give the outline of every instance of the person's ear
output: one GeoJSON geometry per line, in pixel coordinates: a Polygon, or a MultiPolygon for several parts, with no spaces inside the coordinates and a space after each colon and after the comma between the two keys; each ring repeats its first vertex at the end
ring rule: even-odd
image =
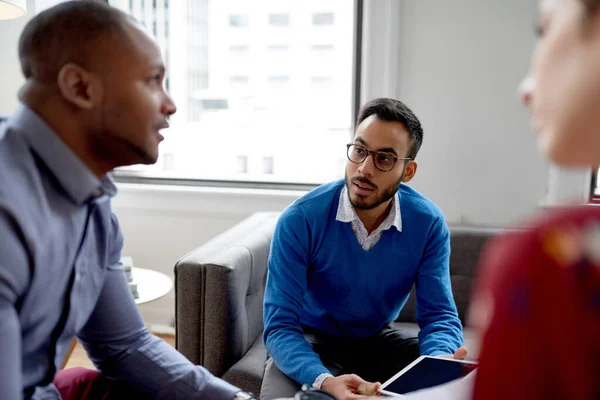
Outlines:
{"type": "Polygon", "coordinates": [[[408,182],[413,179],[417,171],[418,165],[417,161],[411,160],[406,162],[408,163],[407,164],[405,168],[404,173],[402,177],[402,182],[408,182]]]}
{"type": "Polygon", "coordinates": [[[92,109],[101,103],[101,86],[95,76],[77,64],[71,63],[66,63],[60,70],[57,79],[58,88],[60,93],[65,100],[82,109],[87,110],[92,109]]]}

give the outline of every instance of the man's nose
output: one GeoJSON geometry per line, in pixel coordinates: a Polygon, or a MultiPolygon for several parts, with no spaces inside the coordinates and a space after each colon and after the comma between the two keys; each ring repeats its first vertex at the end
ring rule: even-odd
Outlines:
{"type": "Polygon", "coordinates": [[[365,176],[373,176],[374,170],[375,170],[373,154],[371,153],[367,155],[367,156],[360,165],[358,169],[358,172],[365,176]]]}
{"type": "Polygon", "coordinates": [[[176,105],[172,99],[169,94],[165,93],[165,100],[162,105],[162,113],[167,116],[170,116],[176,113],[177,109],[176,105]]]}

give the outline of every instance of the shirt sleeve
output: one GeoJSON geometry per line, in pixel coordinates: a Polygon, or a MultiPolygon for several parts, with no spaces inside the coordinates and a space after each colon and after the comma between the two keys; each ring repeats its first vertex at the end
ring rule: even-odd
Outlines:
{"type": "Polygon", "coordinates": [[[319,375],[329,372],[304,337],[303,331],[299,322],[301,313],[303,295],[307,287],[307,272],[309,256],[309,227],[302,211],[298,207],[292,206],[281,215],[274,232],[268,264],[268,275],[265,293],[264,306],[264,323],[265,327],[263,335],[266,348],[280,370],[298,383],[311,385],[319,375]]]}
{"type": "Polygon", "coordinates": [[[126,381],[137,389],[147,393],[151,393],[157,398],[176,398],[231,400],[240,389],[212,375],[203,367],[194,365],[167,343],[151,334],[145,326],[129,289],[124,271],[120,263],[120,258],[123,240],[115,215],[112,219],[114,236],[110,259],[111,263],[108,269],[102,292],[94,310],[88,321],[78,336],[95,365],[109,378],[126,381]]]}
{"type": "Polygon", "coordinates": [[[420,328],[419,337],[420,350],[422,355],[435,355],[452,354],[463,344],[462,328],[454,301],[451,287],[449,266],[450,246],[450,239],[449,230],[443,218],[439,218],[432,226],[423,256],[420,263],[416,283],[417,311],[417,322],[420,328]]]}
{"type": "Polygon", "coordinates": [[[0,399],[21,399],[23,391],[21,331],[16,305],[19,299],[25,291],[30,280],[30,263],[24,236],[14,218],[5,210],[0,209],[0,339],[0,399]]]}

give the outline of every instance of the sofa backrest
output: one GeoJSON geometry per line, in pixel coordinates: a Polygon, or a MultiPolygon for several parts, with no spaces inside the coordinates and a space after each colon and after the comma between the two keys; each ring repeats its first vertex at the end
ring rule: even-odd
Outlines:
{"type": "MultiPolygon", "coordinates": [[[[503,232],[499,229],[476,228],[470,227],[454,227],[450,226],[451,242],[450,273],[453,293],[459,316],[463,325],[465,325],[472,285],[475,275],[481,253],[487,242],[491,237],[503,232]]],[[[416,322],[416,299],[414,286],[408,300],[401,312],[397,320],[400,322],[416,322]]]]}

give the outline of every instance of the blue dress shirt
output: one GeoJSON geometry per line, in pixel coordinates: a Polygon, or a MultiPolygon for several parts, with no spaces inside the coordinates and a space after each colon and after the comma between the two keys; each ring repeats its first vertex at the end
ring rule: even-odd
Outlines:
{"type": "Polygon", "coordinates": [[[150,333],[145,326],[129,289],[120,261],[123,239],[116,216],[112,213],[110,200],[117,190],[109,178],[98,179],[34,111],[22,104],[17,112],[0,127],[0,399],[60,399],[59,393],[51,382],[74,336],[82,343],[97,368],[108,378],[126,381],[137,389],[159,398],[232,399],[239,389],[215,377],[202,367],[195,366],[173,348],[150,333]]]}

